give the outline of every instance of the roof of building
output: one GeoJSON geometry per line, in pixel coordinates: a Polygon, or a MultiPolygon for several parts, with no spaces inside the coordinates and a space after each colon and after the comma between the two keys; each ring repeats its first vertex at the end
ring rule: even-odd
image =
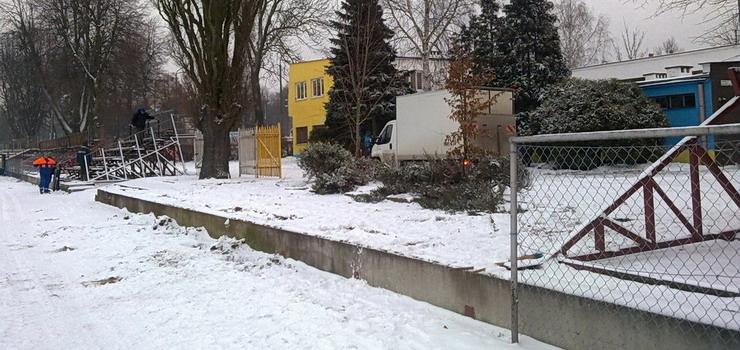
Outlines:
{"type": "MultiPolygon", "coordinates": [[[[331,58],[320,58],[316,59],[303,61],[299,61],[291,63],[291,65],[294,64],[298,64],[315,62],[320,61],[328,60],[331,58]]],[[[397,56],[396,59],[407,60],[421,60],[421,57],[415,56],[397,56]]],[[[441,61],[445,62],[452,61],[448,58],[436,57],[430,57],[429,60],[432,61],[441,61]]]]}
{"type": "Polygon", "coordinates": [[[622,80],[630,80],[641,79],[643,75],[649,72],[664,72],[667,67],[692,67],[692,70],[702,70],[701,63],[713,62],[740,61],[740,45],[731,45],[727,46],[694,50],[659,56],[647,57],[626,61],[614,62],[579,68],[573,70],[573,77],[589,79],[605,79],[614,78],[622,80]]]}
{"type": "Polygon", "coordinates": [[[291,63],[290,65],[299,64],[309,63],[322,61],[329,60],[329,58],[320,58],[318,59],[308,60],[304,61],[300,61],[291,63]]]}
{"type": "Polygon", "coordinates": [[[656,79],[638,82],[637,83],[640,87],[654,86],[674,83],[685,82],[689,82],[704,81],[709,78],[709,74],[703,73],[705,74],[699,74],[687,76],[682,76],[666,78],[656,79]]]}

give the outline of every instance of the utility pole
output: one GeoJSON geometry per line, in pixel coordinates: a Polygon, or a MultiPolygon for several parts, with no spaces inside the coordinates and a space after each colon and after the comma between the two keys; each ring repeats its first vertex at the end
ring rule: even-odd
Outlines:
{"type": "MultiPolygon", "coordinates": [[[[282,59],[279,63],[279,105],[278,103],[279,109],[279,119],[281,127],[281,129],[287,127],[287,123],[284,123],[284,115],[283,111],[284,107],[283,96],[283,80],[282,73],[283,73],[282,69],[283,65],[282,64],[282,59]]],[[[281,138],[283,134],[283,130],[281,130],[281,138]]]]}

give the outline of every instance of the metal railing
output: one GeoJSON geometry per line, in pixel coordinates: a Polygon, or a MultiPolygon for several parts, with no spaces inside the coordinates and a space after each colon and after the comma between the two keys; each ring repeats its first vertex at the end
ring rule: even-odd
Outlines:
{"type": "Polygon", "coordinates": [[[97,150],[102,159],[103,173],[94,176],[89,172],[90,168],[86,163],[86,178],[93,180],[125,180],[131,177],[146,177],[150,171],[157,176],[165,176],[168,169],[173,176],[175,173],[186,174],[186,168],[179,138],[179,132],[173,115],[169,114],[169,125],[163,123],[164,119],[158,120],[154,123],[148,125],[146,129],[118,139],[112,147],[102,147],[97,150]],[[124,146],[125,143],[137,153],[133,157],[125,155],[124,146]],[[119,161],[114,165],[109,166],[108,157],[117,157],[119,161]],[[177,169],[176,162],[181,164],[182,170],[177,169]],[[137,166],[138,174],[132,173],[137,166]],[[148,143],[150,147],[144,147],[148,143]]]}

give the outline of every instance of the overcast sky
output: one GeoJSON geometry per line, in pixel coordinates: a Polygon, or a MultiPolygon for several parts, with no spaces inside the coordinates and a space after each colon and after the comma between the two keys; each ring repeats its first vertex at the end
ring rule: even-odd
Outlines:
{"type": "Polygon", "coordinates": [[[705,44],[692,42],[693,38],[705,32],[710,26],[704,22],[705,12],[682,16],[681,12],[676,11],[654,16],[657,6],[650,4],[655,4],[658,0],[648,0],[648,5],[640,8],[641,2],[632,2],[628,0],[583,0],[592,8],[593,12],[605,15],[610,18],[612,35],[617,39],[621,38],[625,22],[628,26],[641,29],[646,32],[645,39],[645,47],[652,48],[673,36],[683,49],[694,49],[705,47],[705,44]]]}
{"type": "MultiPolygon", "coordinates": [[[[653,52],[653,49],[664,41],[672,37],[676,39],[680,47],[685,50],[698,49],[708,46],[702,42],[694,42],[694,38],[705,32],[711,25],[704,23],[704,17],[707,12],[684,14],[678,11],[670,12],[655,16],[657,8],[654,4],[660,0],[582,0],[591,8],[593,13],[605,15],[610,19],[612,36],[617,42],[621,42],[621,35],[625,25],[645,31],[644,48],[647,52],[653,52]]],[[[300,51],[303,60],[319,59],[327,56],[326,51],[302,47],[300,51]]],[[[338,4],[341,0],[326,0],[334,1],[338,4]]]]}
{"type": "MultiPolygon", "coordinates": [[[[610,19],[612,36],[619,42],[625,25],[645,31],[644,48],[651,53],[653,48],[670,38],[674,37],[683,49],[688,50],[702,48],[708,45],[698,42],[694,42],[694,38],[705,32],[711,26],[703,22],[706,12],[690,14],[686,14],[676,11],[654,16],[658,6],[653,5],[659,0],[583,0],[592,10],[594,14],[604,15],[610,19]]],[[[326,54],[308,49],[303,49],[302,54],[304,60],[323,58],[326,54]]]]}

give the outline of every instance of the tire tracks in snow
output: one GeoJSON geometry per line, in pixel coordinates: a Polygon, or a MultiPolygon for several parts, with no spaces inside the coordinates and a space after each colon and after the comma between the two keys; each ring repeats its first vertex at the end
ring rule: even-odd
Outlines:
{"type": "Polygon", "coordinates": [[[110,348],[104,339],[118,339],[123,335],[117,328],[105,321],[106,310],[84,307],[87,300],[79,298],[81,286],[77,285],[76,276],[70,275],[70,271],[89,273],[91,269],[82,260],[63,258],[62,254],[53,252],[52,248],[57,247],[71,240],[87,249],[84,226],[69,226],[73,230],[57,232],[52,242],[37,233],[56,226],[48,222],[74,217],[86,217],[92,214],[96,205],[78,201],[70,201],[66,194],[39,195],[14,184],[0,188],[0,295],[0,309],[12,310],[13,322],[0,322],[0,338],[8,341],[11,348],[38,348],[55,341],[71,348],[82,348],[92,346],[96,348],[110,348]],[[35,336],[22,336],[29,332],[34,332],[35,336]],[[78,239],[72,240],[70,235],[78,235],[78,239]],[[75,313],[69,310],[80,310],[75,313]]]}
{"type": "Polygon", "coordinates": [[[12,220],[14,217],[17,218],[17,214],[21,212],[22,208],[19,200],[17,196],[8,190],[2,189],[4,190],[0,190],[0,225],[4,224],[12,220]]]}

